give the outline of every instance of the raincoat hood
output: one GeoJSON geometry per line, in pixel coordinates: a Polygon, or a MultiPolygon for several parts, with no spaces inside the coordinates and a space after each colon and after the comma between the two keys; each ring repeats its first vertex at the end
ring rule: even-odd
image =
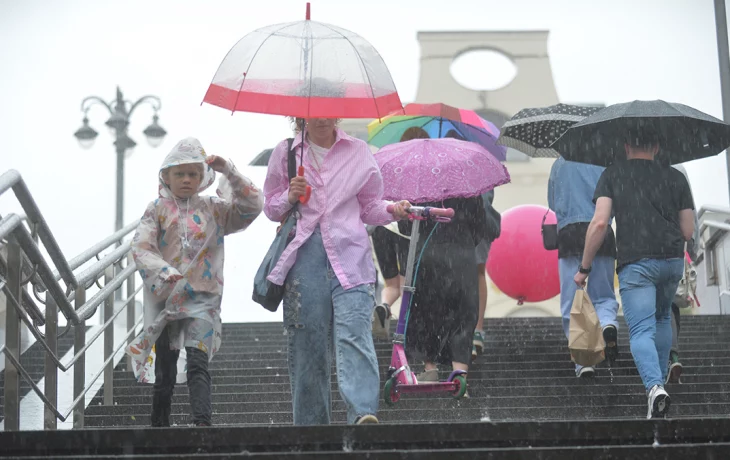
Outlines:
{"type": "Polygon", "coordinates": [[[196,138],[190,137],[178,142],[164,160],[159,172],[159,195],[164,198],[175,198],[172,192],[163,179],[163,171],[174,166],[200,163],[203,167],[203,176],[199,187],[196,193],[200,193],[212,185],[215,180],[215,173],[211,167],[205,163],[207,157],[206,153],[201,144],[196,138]]]}

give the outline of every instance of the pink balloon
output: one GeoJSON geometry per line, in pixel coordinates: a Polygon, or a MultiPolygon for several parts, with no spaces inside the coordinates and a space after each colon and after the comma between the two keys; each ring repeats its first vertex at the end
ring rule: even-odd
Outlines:
{"type": "MultiPolygon", "coordinates": [[[[502,214],[500,237],[492,242],[486,267],[490,278],[500,290],[510,297],[516,299],[520,305],[524,302],[539,302],[552,298],[560,293],[560,285],[558,267],[558,250],[548,251],[543,248],[541,229],[542,219],[548,209],[538,205],[522,205],[510,209],[502,214]]],[[[550,210],[546,220],[546,224],[556,224],[556,215],[550,210]]]]}

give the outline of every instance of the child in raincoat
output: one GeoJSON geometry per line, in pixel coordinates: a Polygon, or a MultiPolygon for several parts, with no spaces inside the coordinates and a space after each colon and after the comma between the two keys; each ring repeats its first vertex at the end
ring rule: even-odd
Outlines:
{"type": "Polygon", "coordinates": [[[148,205],[132,242],[132,253],[144,285],[144,330],[126,350],[133,360],[133,369],[139,382],[154,383],[151,425],[156,426],[170,426],[170,415],[174,384],[187,380],[194,425],[211,426],[211,384],[207,365],[219,348],[221,341],[220,309],[223,287],[224,236],[247,228],[260,213],[264,203],[263,196],[250,180],[239,173],[231,162],[216,156],[207,156],[198,139],[188,138],[178,143],[164,161],[159,173],[159,198],[148,205]],[[215,181],[215,171],[223,175],[217,191],[219,197],[198,195],[215,181]],[[187,362],[186,371],[177,378],[180,350],[184,350],[187,362]]]}

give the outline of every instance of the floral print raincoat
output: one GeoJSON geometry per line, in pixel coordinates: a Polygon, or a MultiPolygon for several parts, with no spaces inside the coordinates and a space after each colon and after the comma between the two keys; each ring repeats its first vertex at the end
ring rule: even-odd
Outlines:
{"type": "Polygon", "coordinates": [[[148,205],[132,242],[132,253],[144,285],[144,330],[126,350],[133,360],[135,375],[139,382],[154,383],[155,342],[165,327],[169,328],[172,349],[182,349],[177,380],[179,384],[186,380],[184,348],[191,346],[207,352],[210,360],[220,347],[221,331],[220,306],[223,292],[224,236],[246,229],[260,213],[264,202],[263,196],[250,180],[240,174],[229,160],[217,191],[218,197],[194,195],[186,200],[176,198],[162,179],[163,170],[177,165],[200,163],[204,172],[198,193],[212,185],[216,174],[205,162],[206,154],[197,138],[187,138],[177,144],[166,158],[160,170],[159,198],[148,205]],[[176,282],[168,280],[174,275],[183,275],[182,279],[176,282]]]}

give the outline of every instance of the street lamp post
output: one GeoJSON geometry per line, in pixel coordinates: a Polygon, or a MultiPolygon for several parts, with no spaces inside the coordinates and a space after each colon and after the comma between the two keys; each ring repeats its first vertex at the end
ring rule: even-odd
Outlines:
{"type": "Polygon", "coordinates": [[[77,130],[74,134],[83,148],[90,148],[99,133],[90,127],[87,115],[90,108],[95,105],[102,105],[108,110],[110,117],[105,123],[115,134],[114,144],[117,156],[116,177],[116,208],[115,231],[123,228],[124,188],[124,160],[126,151],[136,146],[136,142],[128,136],[128,130],[130,118],[137,107],[143,103],[148,103],[153,107],[154,111],[152,122],[143,132],[147,138],[150,145],[157,148],[162,142],[167,132],[158,123],[158,117],[157,113],[161,108],[161,100],[156,96],[148,95],[140,98],[135,102],[125,100],[121,91],[117,86],[116,99],[108,103],[98,96],[89,96],[82,101],[81,110],[84,115],[82,127],[77,130]]]}
{"type": "MultiPolygon", "coordinates": [[[[725,4],[725,0],[714,0],[714,5],[716,28],[721,89],[721,96],[723,111],[723,117],[725,122],[730,122],[730,55],[728,41],[728,30],[725,4]]],[[[730,188],[730,149],[726,153],[726,168],[728,176],[728,185],[730,188]]]]}

